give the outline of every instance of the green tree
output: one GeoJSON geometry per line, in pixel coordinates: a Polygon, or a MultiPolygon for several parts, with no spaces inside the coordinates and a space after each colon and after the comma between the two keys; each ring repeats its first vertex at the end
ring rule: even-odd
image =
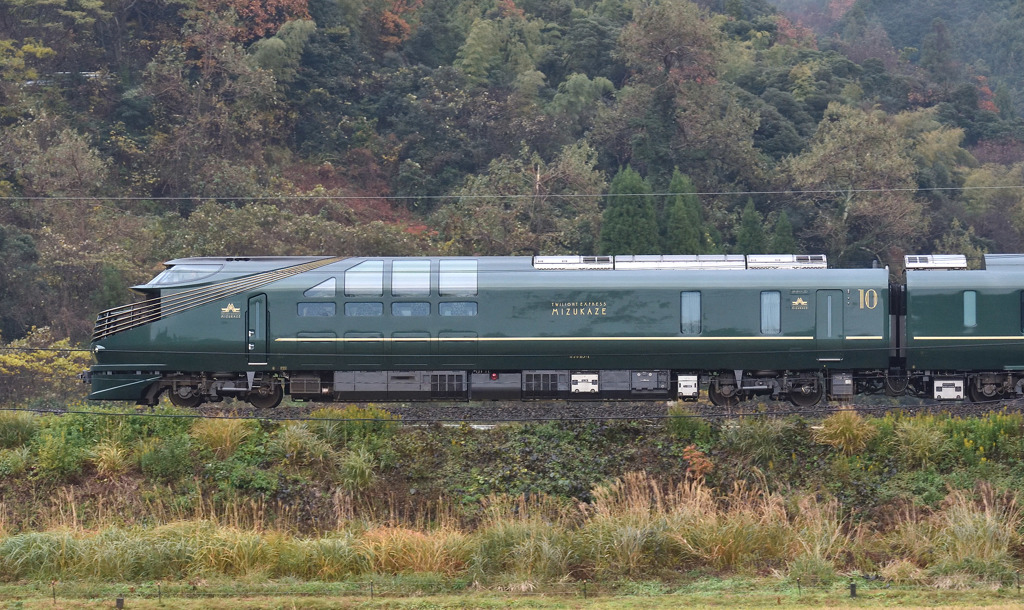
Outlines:
{"type": "Polygon", "coordinates": [[[767,253],[772,254],[800,254],[799,246],[794,236],[792,225],[786,212],[782,210],[776,220],[767,253]]]}
{"type": "Polygon", "coordinates": [[[458,200],[439,209],[432,217],[445,253],[456,255],[485,255],[581,253],[594,254],[600,222],[599,197],[605,186],[603,175],[596,168],[596,151],[582,142],[563,148],[551,163],[545,163],[538,154],[525,149],[515,158],[503,157],[492,161],[485,173],[467,178],[463,186],[452,194],[458,200]]]}
{"type": "Polygon", "coordinates": [[[757,211],[753,199],[749,199],[741,214],[739,226],[736,233],[735,252],[743,254],[764,254],[767,249],[767,240],[763,217],[757,211]]]}
{"type": "Polygon", "coordinates": [[[657,220],[654,206],[650,195],[651,189],[641,175],[628,166],[616,174],[610,185],[603,217],[600,242],[600,250],[602,254],[610,255],[629,254],[659,254],[657,220]]]}
{"type": "Polygon", "coordinates": [[[814,217],[807,236],[838,264],[864,263],[878,259],[895,268],[902,260],[902,254],[914,246],[925,225],[921,203],[915,199],[914,163],[910,155],[910,142],[899,134],[890,117],[879,111],[871,113],[832,102],[828,107],[808,150],[787,162],[785,167],[796,188],[808,192],[797,199],[814,217]]]}
{"type": "Polygon", "coordinates": [[[670,194],[666,206],[665,238],[662,245],[662,254],[700,254],[706,252],[705,235],[700,201],[696,194],[696,190],[689,178],[676,169],[668,189],[670,194]]]}

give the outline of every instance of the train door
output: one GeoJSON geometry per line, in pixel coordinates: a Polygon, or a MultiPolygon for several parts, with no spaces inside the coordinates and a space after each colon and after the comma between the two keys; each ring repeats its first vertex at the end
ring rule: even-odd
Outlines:
{"type": "Polygon", "coordinates": [[[247,338],[246,342],[248,361],[249,365],[267,365],[268,339],[268,327],[267,298],[266,294],[260,294],[249,298],[246,316],[246,328],[247,338]]]}
{"type": "Polygon", "coordinates": [[[816,337],[817,359],[821,362],[838,362],[843,360],[844,322],[843,318],[845,299],[843,290],[818,290],[816,294],[816,337]]]}

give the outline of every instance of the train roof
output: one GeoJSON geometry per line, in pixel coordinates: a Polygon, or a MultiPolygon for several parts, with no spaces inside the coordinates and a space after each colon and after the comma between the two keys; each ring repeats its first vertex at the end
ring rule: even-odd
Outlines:
{"type": "Polygon", "coordinates": [[[148,282],[132,288],[139,292],[204,285],[279,269],[308,267],[318,274],[338,274],[367,260],[388,261],[412,259],[437,261],[454,260],[474,260],[482,282],[496,287],[521,285],[538,286],[599,286],[662,287],[667,284],[714,286],[777,286],[781,284],[794,288],[834,287],[840,284],[858,283],[875,286],[888,284],[888,271],[884,269],[827,269],[824,255],[730,255],[636,256],[628,255],[611,257],[564,256],[448,257],[338,257],[315,256],[191,257],[167,261],[165,270],[148,282]]]}

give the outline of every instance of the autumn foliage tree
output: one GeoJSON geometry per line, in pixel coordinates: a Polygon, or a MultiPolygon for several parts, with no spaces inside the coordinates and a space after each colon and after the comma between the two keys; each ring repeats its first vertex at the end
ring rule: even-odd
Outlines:
{"type": "Polygon", "coordinates": [[[200,0],[198,5],[201,10],[220,12],[231,10],[238,16],[238,24],[233,29],[235,39],[244,42],[256,40],[275,33],[285,23],[292,20],[310,18],[308,0],[200,0]]]}

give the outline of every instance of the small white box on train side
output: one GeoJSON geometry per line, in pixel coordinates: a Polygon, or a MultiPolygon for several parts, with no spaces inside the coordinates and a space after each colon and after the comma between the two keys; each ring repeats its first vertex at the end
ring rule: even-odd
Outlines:
{"type": "Polygon", "coordinates": [[[679,399],[697,399],[699,391],[698,375],[679,375],[677,384],[678,388],[677,393],[679,399]]]}
{"type": "Polygon", "coordinates": [[[963,378],[936,378],[933,385],[934,391],[934,398],[940,400],[964,400],[964,382],[963,378]]]}

